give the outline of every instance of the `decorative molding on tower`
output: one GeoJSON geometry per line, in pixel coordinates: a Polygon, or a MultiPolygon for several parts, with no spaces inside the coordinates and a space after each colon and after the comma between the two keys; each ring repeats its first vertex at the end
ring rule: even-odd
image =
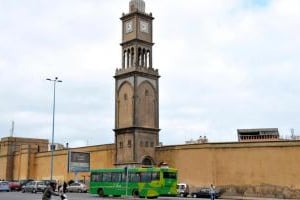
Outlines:
{"type": "Polygon", "coordinates": [[[120,75],[128,73],[135,72],[145,73],[157,76],[159,76],[158,69],[148,68],[138,66],[135,66],[127,68],[122,68],[116,69],[116,75],[120,75]]]}

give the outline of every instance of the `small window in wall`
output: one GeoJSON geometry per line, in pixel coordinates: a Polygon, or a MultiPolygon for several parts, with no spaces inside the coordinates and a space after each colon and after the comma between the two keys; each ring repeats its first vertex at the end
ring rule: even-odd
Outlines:
{"type": "Polygon", "coordinates": [[[124,100],[127,100],[128,99],[127,94],[124,94],[124,100]]]}
{"type": "Polygon", "coordinates": [[[149,91],[147,90],[145,90],[145,96],[148,96],[149,95],[149,91]]]}
{"type": "Polygon", "coordinates": [[[140,141],[140,147],[143,147],[144,145],[143,141],[140,141]]]}
{"type": "Polygon", "coordinates": [[[150,144],[151,147],[154,147],[154,143],[153,140],[150,144]]]}
{"type": "Polygon", "coordinates": [[[119,148],[123,148],[123,142],[119,142],[119,148]]]}
{"type": "Polygon", "coordinates": [[[131,140],[128,140],[128,148],[132,148],[131,147],[132,144],[130,143],[132,143],[131,140]]]}
{"type": "Polygon", "coordinates": [[[149,146],[149,142],[147,140],[145,143],[145,147],[148,147],[149,146]]]}

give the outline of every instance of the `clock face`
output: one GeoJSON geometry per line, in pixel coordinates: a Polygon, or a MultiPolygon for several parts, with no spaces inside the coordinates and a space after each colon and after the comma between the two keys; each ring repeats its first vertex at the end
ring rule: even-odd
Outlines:
{"type": "Polygon", "coordinates": [[[142,21],[141,19],[140,24],[140,31],[145,33],[149,33],[149,23],[145,21],[142,21]]]}
{"type": "Polygon", "coordinates": [[[129,21],[125,23],[125,32],[128,33],[133,31],[133,28],[132,21],[129,21]]]}

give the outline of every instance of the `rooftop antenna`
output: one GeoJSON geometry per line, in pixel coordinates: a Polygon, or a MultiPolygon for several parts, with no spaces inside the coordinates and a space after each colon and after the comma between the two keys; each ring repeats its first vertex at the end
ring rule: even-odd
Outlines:
{"type": "Polygon", "coordinates": [[[291,139],[295,139],[294,130],[294,128],[292,128],[290,129],[291,133],[291,139]]]}
{"type": "Polygon", "coordinates": [[[10,133],[10,137],[13,137],[14,133],[14,121],[12,121],[10,133]]]}

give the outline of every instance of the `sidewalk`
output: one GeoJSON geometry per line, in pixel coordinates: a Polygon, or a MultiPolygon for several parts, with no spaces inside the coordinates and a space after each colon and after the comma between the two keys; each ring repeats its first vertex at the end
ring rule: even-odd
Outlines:
{"type": "MultiPolygon", "coordinates": [[[[225,199],[238,200],[292,200],[292,199],[285,199],[275,198],[271,198],[255,197],[250,197],[234,196],[221,196],[220,200],[221,199],[225,199]]],[[[296,200],[294,198],[293,200],[296,200]]]]}

